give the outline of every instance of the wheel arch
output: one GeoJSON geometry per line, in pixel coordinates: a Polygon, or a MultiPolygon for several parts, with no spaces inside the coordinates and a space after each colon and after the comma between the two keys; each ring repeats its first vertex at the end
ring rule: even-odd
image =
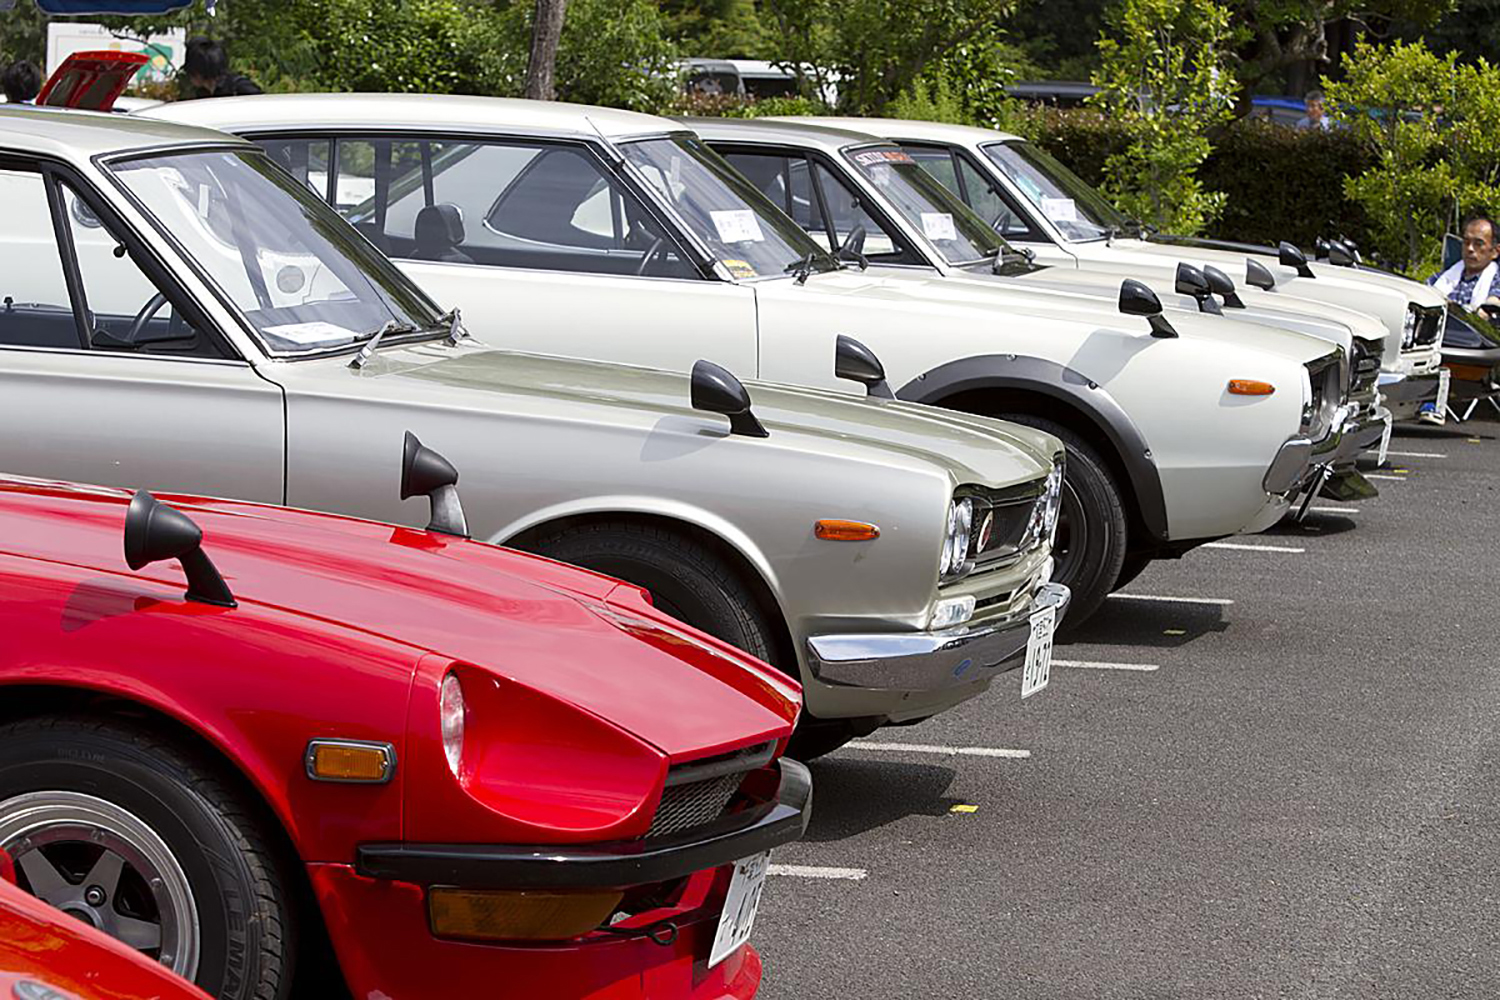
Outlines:
{"type": "Polygon", "coordinates": [[[1123,488],[1131,530],[1156,544],[1169,539],[1165,500],[1160,474],[1143,434],[1123,408],[1105,389],[1075,370],[1048,359],[1016,355],[993,355],[968,358],[944,364],[912,379],[897,391],[898,398],[988,416],[1022,412],[1045,418],[1067,427],[1095,446],[1123,488]]]}

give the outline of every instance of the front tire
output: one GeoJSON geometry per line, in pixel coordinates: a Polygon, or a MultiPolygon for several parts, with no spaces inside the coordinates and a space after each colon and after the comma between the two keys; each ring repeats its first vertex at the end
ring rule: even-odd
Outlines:
{"type": "Polygon", "coordinates": [[[1124,564],[1127,541],[1127,520],[1120,492],[1106,464],[1095,449],[1074,432],[1052,421],[1028,414],[1001,415],[1001,418],[1042,430],[1062,440],[1067,450],[1061,511],[1054,553],[1056,564],[1053,579],[1070,587],[1073,597],[1062,629],[1073,631],[1097,611],[1110,592],[1115,589],[1124,564]]]}
{"type": "Polygon", "coordinates": [[[223,1000],[280,1000],[289,994],[294,960],[294,918],[288,882],[250,812],[233,788],[182,748],[125,725],[79,718],[32,719],[0,726],[0,847],[13,858],[22,888],[120,940],[223,1000]]]}

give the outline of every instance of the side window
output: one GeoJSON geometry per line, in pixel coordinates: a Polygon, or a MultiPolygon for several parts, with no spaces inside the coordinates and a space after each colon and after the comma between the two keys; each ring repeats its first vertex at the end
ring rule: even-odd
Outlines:
{"type": "Polygon", "coordinates": [[[326,198],[328,177],[330,141],[326,139],[300,139],[260,139],[259,143],[271,158],[321,198],[326,198]]]}
{"type": "Polygon", "coordinates": [[[79,338],[42,176],[35,173],[0,170],[0,203],[6,207],[0,215],[0,347],[13,346],[80,348],[79,338]]]}
{"type": "Polygon", "coordinates": [[[922,168],[937,179],[956,196],[963,197],[964,191],[960,186],[951,153],[945,149],[919,148],[905,147],[906,151],[922,168]]]}
{"type": "Polygon", "coordinates": [[[1043,238],[1029,223],[1026,216],[1012,200],[1002,192],[964,156],[959,156],[959,171],[962,176],[967,202],[974,211],[1007,239],[1039,241],[1043,238]]]}
{"type": "Polygon", "coordinates": [[[804,157],[767,152],[731,152],[723,153],[727,161],[805,230],[827,248],[833,251],[829,229],[812,189],[808,164],[804,157]]]}
{"type": "Polygon", "coordinates": [[[876,222],[874,217],[863,204],[863,198],[847,185],[845,181],[820,164],[814,164],[814,171],[830,216],[837,243],[841,246],[857,226],[863,226],[866,232],[864,254],[871,260],[886,263],[918,263],[921,261],[899,237],[889,233],[876,222]]]}

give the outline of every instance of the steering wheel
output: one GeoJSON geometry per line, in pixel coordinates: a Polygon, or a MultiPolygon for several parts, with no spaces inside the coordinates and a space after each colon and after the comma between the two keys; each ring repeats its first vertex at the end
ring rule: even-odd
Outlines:
{"type": "Polygon", "coordinates": [[[655,258],[665,258],[666,242],[665,237],[657,237],[649,246],[643,254],[635,272],[636,276],[644,276],[655,258]]]}
{"type": "Polygon", "coordinates": [[[135,346],[146,325],[167,301],[166,296],[158,291],[144,304],[135,316],[124,338],[125,342],[135,346]]]}

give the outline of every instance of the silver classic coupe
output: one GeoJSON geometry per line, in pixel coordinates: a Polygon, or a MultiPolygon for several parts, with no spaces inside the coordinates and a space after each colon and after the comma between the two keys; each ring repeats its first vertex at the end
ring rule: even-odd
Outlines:
{"type": "Polygon", "coordinates": [[[1041,431],[886,399],[879,359],[848,337],[826,358],[829,368],[868,387],[867,397],[742,382],[708,358],[684,374],[494,349],[464,330],[327,205],[250,143],[211,131],[136,118],[71,111],[0,110],[0,442],[0,470],[27,475],[169,489],[327,510],[411,525],[428,519],[427,503],[397,500],[392,472],[407,432],[446,455],[460,472],[468,523],[446,512],[450,529],[586,566],[643,586],[659,606],[802,679],[808,718],[799,751],[810,756],[885,723],[919,721],[985,690],[998,674],[1022,665],[1023,696],[1045,685],[1053,628],[1069,602],[1068,588],[1049,582],[1062,472],[1060,442],[1041,431]]]}

